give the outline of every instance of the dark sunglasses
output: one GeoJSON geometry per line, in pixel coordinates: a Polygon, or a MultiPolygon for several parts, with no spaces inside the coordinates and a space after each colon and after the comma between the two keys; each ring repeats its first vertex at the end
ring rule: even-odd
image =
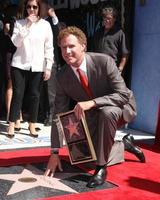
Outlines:
{"type": "Polygon", "coordinates": [[[38,9],[38,6],[32,5],[34,6],[28,5],[27,4],[26,9],[30,9],[33,8],[34,10],[38,9]]]}

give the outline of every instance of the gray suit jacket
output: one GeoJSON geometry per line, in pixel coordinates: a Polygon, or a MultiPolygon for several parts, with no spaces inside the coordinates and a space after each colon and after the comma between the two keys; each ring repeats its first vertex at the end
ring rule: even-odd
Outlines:
{"type": "MultiPolygon", "coordinates": [[[[136,115],[136,105],[134,97],[132,92],[127,88],[125,83],[113,59],[105,54],[95,53],[91,53],[87,52],[86,55],[87,70],[87,74],[89,82],[93,95],[92,99],[96,102],[97,108],[107,106],[112,106],[121,107],[123,115],[123,119],[127,122],[131,122],[136,115]]],[[[85,92],[76,76],[73,71],[71,67],[66,64],[62,69],[57,75],[56,80],[56,88],[55,111],[54,115],[58,113],[65,112],[69,111],[70,107],[70,99],[74,100],[75,102],[86,101],[90,99],[85,92]]],[[[59,139],[56,124],[53,122],[51,134],[51,147],[59,147],[59,139]]]]}

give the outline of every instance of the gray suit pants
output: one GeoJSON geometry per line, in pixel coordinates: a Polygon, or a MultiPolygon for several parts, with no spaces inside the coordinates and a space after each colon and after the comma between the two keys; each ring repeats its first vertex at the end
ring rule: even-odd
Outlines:
{"type": "Polygon", "coordinates": [[[114,137],[115,139],[116,130],[122,125],[126,123],[123,119],[122,115],[122,111],[123,110],[118,107],[110,106],[105,106],[95,110],[96,111],[89,117],[93,116],[91,120],[87,119],[91,136],[95,150],[97,157],[97,165],[104,165],[113,163],[113,164],[117,162],[123,161],[124,147],[122,143],[123,142],[115,142],[114,137]]]}

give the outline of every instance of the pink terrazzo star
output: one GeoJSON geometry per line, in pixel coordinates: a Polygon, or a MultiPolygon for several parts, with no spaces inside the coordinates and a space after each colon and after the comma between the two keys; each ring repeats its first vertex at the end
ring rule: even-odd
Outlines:
{"type": "MultiPolygon", "coordinates": [[[[77,191],[76,191],[64,184],[59,181],[63,178],[64,179],[73,176],[73,173],[57,173],[56,177],[47,177],[43,175],[44,172],[30,165],[29,165],[25,168],[24,168],[21,174],[6,174],[0,175],[0,179],[8,180],[10,181],[14,181],[13,185],[12,186],[8,192],[7,195],[10,195],[23,191],[40,186],[41,186],[57,190],[60,190],[69,192],[73,193],[77,193],[77,191]],[[34,181],[32,182],[23,182],[20,180],[23,180],[27,178],[28,178],[34,181]]],[[[74,175],[77,174],[76,172],[74,175]]]]}

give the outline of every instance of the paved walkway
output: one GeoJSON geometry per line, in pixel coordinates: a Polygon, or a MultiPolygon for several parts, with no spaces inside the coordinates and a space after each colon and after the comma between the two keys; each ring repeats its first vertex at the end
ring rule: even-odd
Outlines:
{"type": "Polygon", "coordinates": [[[30,135],[28,128],[28,123],[26,122],[21,124],[22,129],[18,132],[15,132],[15,137],[11,139],[8,137],[7,136],[7,131],[8,123],[7,125],[6,121],[0,121],[0,151],[6,150],[17,149],[29,148],[36,147],[46,147],[50,146],[50,135],[51,127],[47,127],[42,124],[38,123],[37,122],[37,127],[41,128],[40,129],[40,131],[38,131],[39,135],[38,138],[35,138],[30,135]]]}
{"type": "MultiPolygon", "coordinates": [[[[40,123],[37,123],[37,127],[41,128],[40,129],[38,138],[33,138],[29,133],[28,127],[28,123],[26,122],[21,124],[22,127],[20,131],[19,132],[15,132],[15,137],[11,139],[8,137],[7,136],[7,130],[8,124],[4,121],[0,120],[0,151],[3,151],[15,149],[20,149],[38,147],[50,147],[50,139],[51,127],[47,127],[40,123]]],[[[116,136],[116,140],[121,140],[124,135],[128,133],[132,133],[135,139],[136,140],[152,140],[156,137],[153,135],[138,131],[129,129],[124,129],[122,130],[118,130],[116,136]]]]}

